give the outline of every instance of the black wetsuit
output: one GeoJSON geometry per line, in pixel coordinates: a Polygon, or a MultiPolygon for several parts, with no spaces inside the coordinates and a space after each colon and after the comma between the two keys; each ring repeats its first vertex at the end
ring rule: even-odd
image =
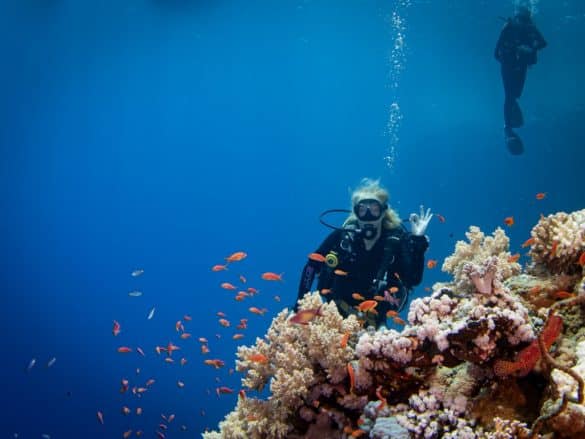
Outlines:
{"type": "Polygon", "coordinates": [[[377,326],[386,322],[386,311],[391,310],[400,310],[407,300],[409,290],[421,282],[424,268],[424,254],[429,245],[426,237],[413,235],[399,227],[391,230],[383,230],[379,238],[370,250],[366,250],[363,239],[352,232],[337,230],[331,233],[316,251],[316,253],[326,256],[334,251],[338,259],[338,265],[331,267],[324,262],[308,261],[302,273],[298,294],[299,299],[311,289],[316,274],[319,278],[317,287],[320,291],[332,290],[321,296],[328,300],[335,300],[341,314],[347,316],[361,301],[352,297],[352,293],[360,293],[367,301],[377,295],[384,296],[384,290],[389,290],[393,287],[397,287],[398,291],[388,296],[391,301],[380,301],[376,308],[375,322],[377,326]],[[383,285],[377,283],[385,277],[387,284],[383,285]],[[346,273],[335,274],[335,269],[346,273]]]}
{"type": "Polygon", "coordinates": [[[528,66],[536,64],[537,60],[537,51],[544,48],[547,44],[540,32],[529,17],[517,16],[508,20],[501,32],[495,50],[495,57],[501,64],[501,72],[505,93],[504,116],[506,128],[514,128],[522,126],[524,122],[521,110],[517,102],[523,91],[528,66]],[[523,51],[519,46],[526,46],[531,51],[523,51]]]}

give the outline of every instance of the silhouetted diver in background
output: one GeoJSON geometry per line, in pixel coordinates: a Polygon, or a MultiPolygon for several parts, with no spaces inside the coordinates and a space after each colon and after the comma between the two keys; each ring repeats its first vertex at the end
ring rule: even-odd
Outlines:
{"type": "Polygon", "coordinates": [[[514,132],[513,128],[521,127],[524,123],[523,115],[517,100],[521,96],[525,82],[528,67],[537,63],[537,51],[544,48],[547,44],[542,35],[533,22],[531,10],[528,6],[521,5],[517,8],[514,17],[507,19],[506,23],[500,34],[495,50],[495,58],[501,63],[501,72],[505,94],[504,112],[506,143],[512,154],[521,154],[523,150],[523,145],[519,136],[514,132]]]}

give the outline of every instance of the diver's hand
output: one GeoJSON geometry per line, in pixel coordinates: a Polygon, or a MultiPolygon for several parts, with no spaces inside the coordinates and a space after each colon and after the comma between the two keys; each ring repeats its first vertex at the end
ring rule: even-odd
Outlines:
{"type": "Polygon", "coordinates": [[[425,213],[424,208],[422,204],[420,207],[420,216],[413,212],[409,217],[409,221],[411,225],[411,233],[416,236],[420,236],[424,235],[426,229],[433,215],[430,213],[430,209],[429,207],[425,213]]]}

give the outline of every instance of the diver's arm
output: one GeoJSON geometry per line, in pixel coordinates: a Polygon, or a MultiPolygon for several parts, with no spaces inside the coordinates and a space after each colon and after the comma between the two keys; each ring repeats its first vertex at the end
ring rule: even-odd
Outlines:
{"type": "MultiPolygon", "coordinates": [[[[307,292],[311,291],[312,286],[315,276],[319,274],[324,263],[309,259],[305,265],[301,275],[298,291],[297,301],[293,309],[297,310],[298,302],[307,292]]],[[[334,247],[339,241],[341,233],[338,231],[334,231],[327,237],[315,252],[324,256],[326,256],[334,247]]]]}
{"type": "Polygon", "coordinates": [[[540,50],[546,47],[547,46],[547,42],[546,41],[539,30],[534,25],[534,37],[533,46],[536,51],[540,50]]]}
{"type": "Polygon", "coordinates": [[[509,29],[510,25],[509,22],[504,25],[504,27],[501,32],[495,47],[494,54],[496,60],[501,61],[502,57],[502,52],[503,46],[508,39],[509,29]]]}

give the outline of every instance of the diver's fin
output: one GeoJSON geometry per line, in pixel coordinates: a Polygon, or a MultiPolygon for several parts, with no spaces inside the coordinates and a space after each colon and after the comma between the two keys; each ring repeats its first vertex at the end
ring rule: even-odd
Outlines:
{"type": "Polygon", "coordinates": [[[524,151],[524,147],[523,142],[519,135],[513,131],[511,127],[505,127],[505,139],[506,145],[508,149],[512,155],[521,155],[524,151]]]}

